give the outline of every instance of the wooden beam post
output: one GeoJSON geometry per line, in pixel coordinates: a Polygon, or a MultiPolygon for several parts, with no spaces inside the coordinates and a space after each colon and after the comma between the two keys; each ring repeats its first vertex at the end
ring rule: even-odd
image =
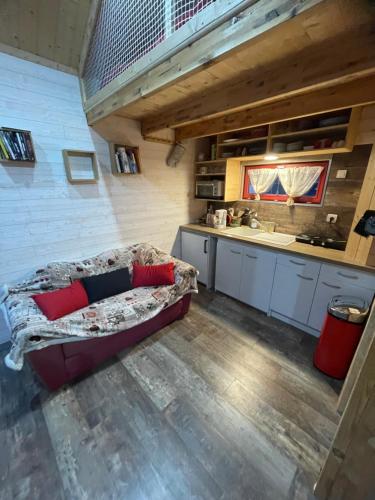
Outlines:
{"type": "Polygon", "coordinates": [[[333,40],[328,40],[318,45],[313,45],[302,51],[279,61],[265,68],[259,67],[248,72],[240,81],[236,80],[216,90],[212,89],[200,95],[194,99],[190,99],[153,116],[144,119],[142,129],[144,134],[148,134],[163,128],[172,127],[178,127],[249,108],[266,104],[282,99],[300,95],[307,92],[321,89],[370,75],[375,73],[374,53],[375,49],[375,32],[363,29],[363,32],[346,34],[333,40]]]}
{"type": "Polygon", "coordinates": [[[252,108],[177,128],[176,129],[176,140],[180,141],[185,139],[202,137],[275,122],[317,114],[330,110],[334,111],[351,107],[366,105],[375,102],[375,75],[366,78],[354,80],[350,82],[311,92],[287,99],[283,99],[263,106],[252,108]]]}

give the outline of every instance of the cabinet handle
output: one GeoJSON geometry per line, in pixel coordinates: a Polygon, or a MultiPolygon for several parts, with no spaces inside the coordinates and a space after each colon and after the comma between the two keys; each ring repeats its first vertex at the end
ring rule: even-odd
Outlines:
{"type": "Polygon", "coordinates": [[[322,281],[322,284],[330,288],[335,289],[341,289],[341,286],[333,285],[326,282],[322,281]]]}
{"type": "Polygon", "coordinates": [[[246,257],[253,259],[257,259],[259,257],[251,255],[247,254],[246,253],[246,257]]]}
{"type": "Polygon", "coordinates": [[[207,244],[208,240],[206,240],[208,239],[204,240],[204,253],[207,254],[207,244]]]}
{"type": "Polygon", "coordinates": [[[304,276],[297,273],[297,276],[301,278],[302,279],[310,281],[312,281],[315,279],[313,278],[304,276]]]}
{"type": "Polygon", "coordinates": [[[347,278],[357,280],[358,278],[358,276],[352,275],[348,275],[343,273],[339,271],[338,272],[337,274],[345,278],[347,278]]]}
{"type": "Polygon", "coordinates": [[[305,263],[298,262],[291,259],[289,259],[290,262],[296,265],[303,266],[305,266],[305,263]]]}
{"type": "Polygon", "coordinates": [[[230,252],[236,254],[240,255],[242,253],[240,251],[236,251],[231,249],[230,252]]]}

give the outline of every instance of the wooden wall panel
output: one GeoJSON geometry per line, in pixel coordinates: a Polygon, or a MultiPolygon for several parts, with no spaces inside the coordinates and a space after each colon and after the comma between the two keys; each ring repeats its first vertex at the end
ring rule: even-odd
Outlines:
{"type": "Polygon", "coordinates": [[[119,133],[119,139],[129,144],[139,145],[142,165],[142,175],[118,177],[111,175],[108,142],[88,127],[82,107],[78,78],[74,76],[0,53],[0,125],[31,130],[38,160],[34,167],[18,167],[0,163],[0,284],[15,279],[33,267],[52,260],[81,258],[95,254],[106,249],[141,241],[148,241],[170,252],[180,224],[189,222],[202,212],[204,203],[193,200],[193,142],[186,143],[186,154],[177,168],[168,168],[165,162],[170,146],[143,141],[137,122],[116,117],[110,126],[119,133]],[[100,179],[97,184],[69,185],[66,178],[61,149],[93,150],[95,147],[100,163],[100,179]]]}

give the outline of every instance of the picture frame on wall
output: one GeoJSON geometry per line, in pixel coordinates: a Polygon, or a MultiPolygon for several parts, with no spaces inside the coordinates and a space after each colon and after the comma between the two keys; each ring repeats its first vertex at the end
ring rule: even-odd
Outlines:
{"type": "Polygon", "coordinates": [[[98,162],[96,153],[92,151],[72,150],[62,150],[67,179],[70,183],[75,184],[96,183],[99,178],[99,173],[98,162]]]}

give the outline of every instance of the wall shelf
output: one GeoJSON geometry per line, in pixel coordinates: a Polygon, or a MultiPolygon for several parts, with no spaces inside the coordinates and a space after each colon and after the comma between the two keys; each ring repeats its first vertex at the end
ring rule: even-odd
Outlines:
{"type": "Polygon", "coordinates": [[[195,178],[220,176],[224,177],[225,187],[224,201],[234,201],[240,199],[241,181],[241,163],[246,162],[265,162],[265,156],[271,154],[277,155],[278,160],[332,155],[342,153],[347,153],[352,151],[362,109],[359,107],[322,114],[274,123],[263,126],[263,130],[258,130],[262,127],[251,127],[214,136],[206,137],[210,145],[216,144],[216,153],[219,157],[223,150],[228,151],[233,146],[233,156],[224,158],[218,157],[214,160],[196,161],[197,169],[195,178]],[[296,142],[299,137],[302,149],[295,151],[287,151],[281,152],[273,151],[273,142],[281,142],[285,138],[285,148],[289,142],[296,142]],[[264,146],[262,152],[238,156],[239,147],[261,142],[264,146]],[[214,165],[216,164],[225,164],[225,174],[217,172],[208,172],[204,174],[199,174],[199,165],[214,165]],[[335,147],[328,147],[304,150],[304,146],[316,146],[317,140],[326,140],[336,142],[335,147]],[[326,118],[339,118],[343,123],[319,127],[319,122],[326,118]],[[268,136],[251,137],[251,134],[258,134],[267,132],[268,136]],[[223,139],[231,138],[235,139],[231,142],[223,142],[223,139]]]}
{"type": "Polygon", "coordinates": [[[347,129],[350,123],[346,123],[344,124],[335,125],[333,126],[321,127],[310,129],[296,131],[276,134],[271,134],[271,138],[279,138],[290,137],[310,135],[319,135],[325,132],[330,132],[341,131],[347,129]]]}
{"type": "Polygon", "coordinates": [[[36,160],[34,147],[32,139],[31,132],[27,130],[18,129],[7,127],[0,127],[0,162],[20,166],[16,164],[33,165],[36,160]]]}
{"type": "Polygon", "coordinates": [[[112,174],[117,176],[128,175],[136,175],[141,173],[141,167],[139,153],[139,147],[133,146],[123,145],[125,144],[110,143],[110,148],[111,168],[112,174]]]}

